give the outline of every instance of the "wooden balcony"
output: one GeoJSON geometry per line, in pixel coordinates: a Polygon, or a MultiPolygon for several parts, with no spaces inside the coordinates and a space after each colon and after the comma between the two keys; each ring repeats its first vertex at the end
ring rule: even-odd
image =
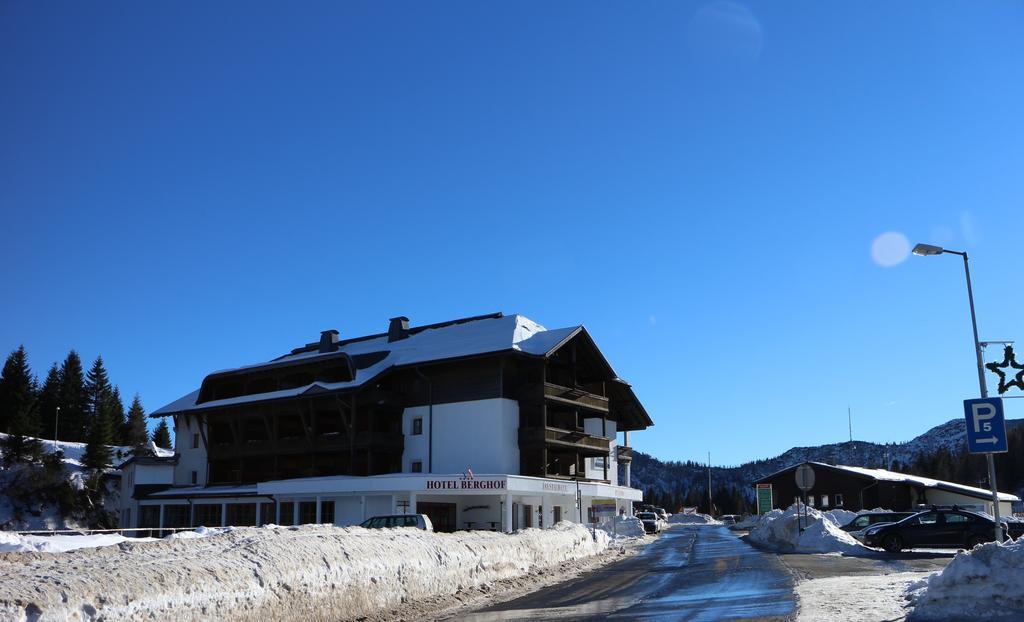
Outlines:
{"type": "Polygon", "coordinates": [[[631,462],[633,455],[633,449],[627,446],[619,445],[617,448],[617,460],[620,462],[631,462]]]}
{"type": "Polygon", "coordinates": [[[548,446],[577,451],[584,455],[591,456],[607,456],[610,450],[611,439],[582,432],[549,427],[545,428],[537,427],[521,428],[519,430],[519,445],[526,446],[544,444],[548,446]]]}
{"type": "Polygon", "coordinates": [[[608,398],[588,392],[579,388],[572,388],[550,383],[544,383],[544,396],[547,401],[582,409],[604,413],[609,413],[609,402],[608,398]]]}

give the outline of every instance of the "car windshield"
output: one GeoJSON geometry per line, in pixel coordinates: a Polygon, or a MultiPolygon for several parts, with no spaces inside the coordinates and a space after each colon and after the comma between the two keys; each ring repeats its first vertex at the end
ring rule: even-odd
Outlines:
{"type": "Polygon", "coordinates": [[[648,512],[643,512],[645,513],[640,513],[636,516],[642,520],[655,520],[656,518],[655,514],[648,512]]]}

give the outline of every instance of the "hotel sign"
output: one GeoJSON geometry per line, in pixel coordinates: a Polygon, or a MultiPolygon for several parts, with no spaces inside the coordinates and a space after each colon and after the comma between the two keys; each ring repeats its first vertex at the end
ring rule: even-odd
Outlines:
{"type": "Polygon", "coordinates": [[[425,490],[502,490],[506,489],[506,480],[502,479],[478,479],[456,478],[446,478],[442,479],[426,479],[425,484],[425,490]]]}

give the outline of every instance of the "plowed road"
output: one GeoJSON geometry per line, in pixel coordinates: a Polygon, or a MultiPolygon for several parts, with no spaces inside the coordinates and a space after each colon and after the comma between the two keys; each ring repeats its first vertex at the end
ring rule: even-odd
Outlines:
{"type": "Polygon", "coordinates": [[[477,622],[500,620],[676,620],[709,621],[746,619],[769,621],[790,620],[796,612],[791,575],[774,554],[758,551],[721,526],[695,526],[681,525],[669,530],[639,555],[606,566],[577,578],[458,618],[477,622]]]}

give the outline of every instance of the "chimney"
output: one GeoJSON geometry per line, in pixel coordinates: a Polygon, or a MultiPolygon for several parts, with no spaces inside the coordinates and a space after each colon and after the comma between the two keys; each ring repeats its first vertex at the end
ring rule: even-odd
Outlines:
{"type": "Polygon", "coordinates": [[[334,352],[338,350],[339,334],[338,330],[331,329],[329,330],[321,331],[319,346],[319,352],[321,353],[334,352]]]}
{"type": "Polygon", "coordinates": [[[390,322],[388,332],[388,343],[390,343],[407,338],[409,333],[409,319],[403,315],[390,319],[390,322]]]}

